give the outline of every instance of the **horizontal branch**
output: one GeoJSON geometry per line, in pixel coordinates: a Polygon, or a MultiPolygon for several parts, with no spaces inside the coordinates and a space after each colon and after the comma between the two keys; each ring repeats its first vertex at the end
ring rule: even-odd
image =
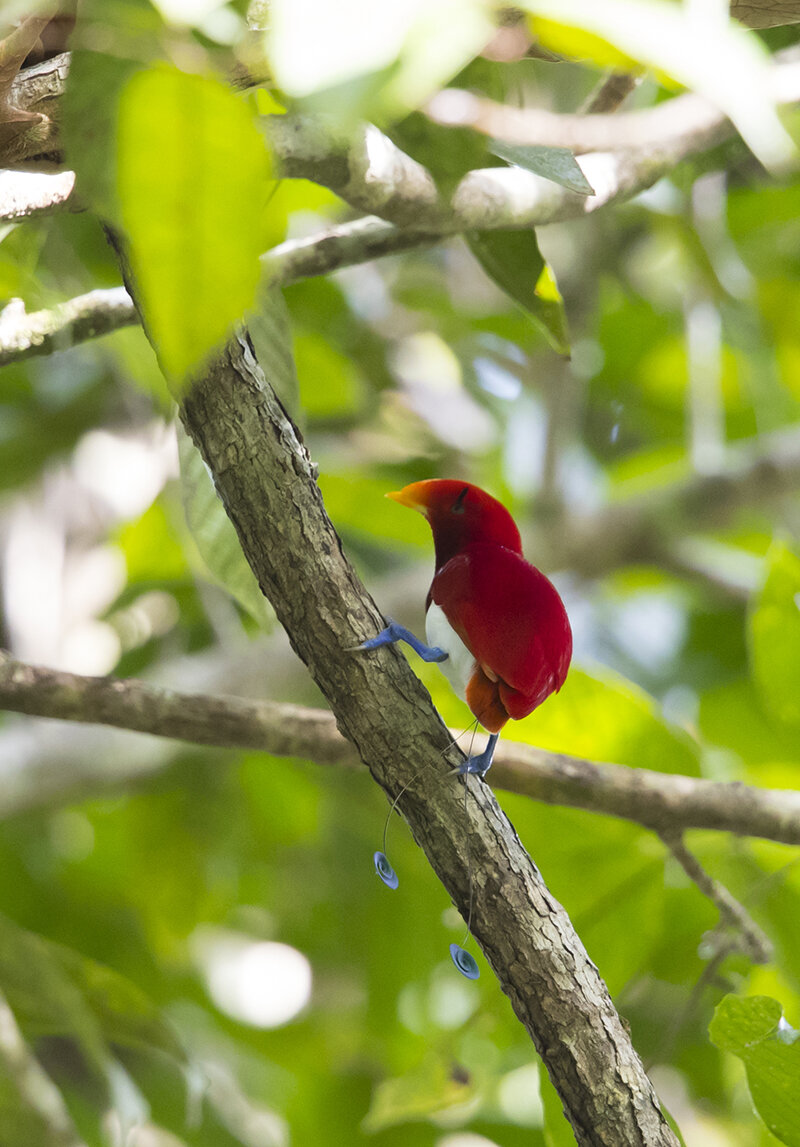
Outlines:
{"type": "Polygon", "coordinates": [[[75,180],[75,172],[69,171],[54,173],[0,170],[0,222],[16,222],[28,218],[51,214],[67,208],[78,209],[72,197],[75,180]]]}
{"type": "MultiPolygon", "coordinates": [[[[580,157],[579,163],[595,194],[589,197],[572,192],[519,167],[495,167],[467,172],[449,198],[441,195],[431,174],[372,125],[363,125],[344,136],[325,117],[273,116],[263,119],[265,130],[285,176],[307,178],[331,189],[356,209],[417,232],[429,232],[432,237],[479,229],[516,229],[579,218],[612,203],[632,197],[649,187],[686,157],[704,151],[734,133],[730,122],[698,96],[680,96],[652,110],[631,115],[671,116],[673,105],[681,110],[682,132],[659,136],[649,128],[640,147],[628,150],[626,139],[613,138],[610,148],[580,157]]],[[[784,104],[800,100],[800,63],[789,61],[774,65],[772,73],[776,99],[784,104]]],[[[609,122],[618,125],[626,117],[608,116],[609,122]]],[[[445,91],[436,99],[449,100],[455,93],[445,91]]],[[[580,123],[594,117],[577,117],[580,123]]],[[[0,195],[0,219],[4,213],[0,195]]]]}
{"type": "MultiPolygon", "coordinates": [[[[48,354],[137,323],[140,318],[124,286],[105,290],[95,290],[67,301],[51,309],[26,313],[23,300],[13,299],[0,314],[0,366],[34,356],[48,354]]],[[[427,233],[400,229],[374,216],[330,227],[308,239],[289,240],[266,252],[261,261],[265,275],[274,283],[280,286],[435,242],[437,237],[427,233]]]]}
{"type": "Polygon", "coordinates": [[[131,299],[124,287],[105,290],[98,289],[74,298],[51,309],[27,313],[22,299],[13,299],[0,313],[0,366],[32,356],[49,354],[138,322],[138,317],[131,299]]]}
{"type": "MultiPolygon", "coordinates": [[[[103,725],[211,746],[262,751],[278,756],[304,757],[321,764],[355,767],[360,763],[355,749],[338,731],[333,713],[299,706],[215,695],[189,694],[155,687],[139,680],[87,677],[21,663],[0,651],[0,708],[32,716],[103,725]]],[[[610,764],[601,764],[501,739],[490,776],[494,786],[547,803],[576,807],[634,821],[664,835],[692,828],[718,830],[800,845],[800,792],[761,789],[739,783],[725,783],[610,764]]],[[[123,784],[126,776],[116,773],[116,783],[123,784]]]]}
{"type": "MultiPolygon", "coordinates": [[[[629,150],[651,152],[676,150],[681,158],[691,153],[708,149],[734,133],[733,125],[712,103],[695,93],[679,95],[653,107],[622,113],[563,114],[540,108],[521,108],[509,106],[464,90],[444,88],[429,101],[426,112],[433,121],[443,126],[466,127],[513,144],[564,147],[578,153],[629,150]]],[[[771,70],[772,94],[778,104],[791,104],[800,100],[800,62],[791,56],[779,56],[771,70]]]]}

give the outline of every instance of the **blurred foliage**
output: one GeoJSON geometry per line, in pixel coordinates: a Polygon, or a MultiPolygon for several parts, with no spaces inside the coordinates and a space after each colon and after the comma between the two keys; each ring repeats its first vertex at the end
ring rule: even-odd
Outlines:
{"type": "MultiPolygon", "coordinates": [[[[342,121],[372,117],[448,190],[470,168],[512,163],[585,193],[569,152],[504,147],[468,131],[433,128],[418,109],[430,93],[449,81],[508,102],[576,111],[609,61],[654,65],[631,101],[642,108],[700,80],[771,160],[782,142],[758,81],[766,46],[798,40],[791,29],[758,37],[734,31],[694,61],[701,77],[675,68],[682,7],[634,0],[526,4],[519,51],[480,55],[492,17],[489,4],[406,0],[391,6],[274,0],[268,36],[247,4],[83,0],[63,116],[64,144],[86,211],[29,220],[0,230],[0,301],[21,296],[30,312],[120,279],[102,223],[125,221],[163,363],[177,376],[200,359],[245,309],[256,354],[320,467],[320,489],[344,544],[384,610],[420,632],[432,551],[425,522],[384,501],[384,493],[426,476],[461,476],[493,490],[517,515],[530,557],[548,566],[560,540],[609,505],[618,511],[690,474],[711,474],[737,446],[779,431],[800,441],[800,178],[768,176],[741,147],[683,167],[635,201],[530,234],[481,233],[286,287],[256,286],[259,253],[284,237],[305,237],[351,216],[335,195],[303,180],[272,182],[254,115],[321,109],[342,121]],[[531,26],[564,58],[541,60],[527,53],[531,26]]],[[[36,723],[2,715],[0,779],[11,787],[93,762],[139,770],[137,779],[38,803],[0,825],[0,985],[26,1039],[59,1089],[85,1142],[211,1147],[279,1147],[316,1141],[402,1147],[572,1143],[558,1098],[484,962],[476,984],[459,979],[446,954],[464,928],[397,816],[391,822],[392,859],[404,877],[390,897],[371,871],[387,802],[363,775],[284,760],[36,723]]],[[[22,658],[84,672],[143,676],[178,687],[321,703],[260,599],[203,465],[184,438],[180,463],[168,392],[143,332],[131,328],[59,353],[6,366],[0,376],[0,642],[22,658]]],[[[576,629],[576,664],[562,693],[505,735],[559,752],[648,769],[794,788],[800,763],[800,521],[797,495],[762,503],[744,496],[734,512],[674,537],[668,518],[656,524],[665,560],[622,558],[597,578],[591,558],[553,570],[576,629]]],[[[706,944],[717,915],[652,834],[633,824],[499,794],[502,803],[605,978],[687,1146],[759,1147],[775,1141],[751,1109],[786,1142],[798,1142],[796,1045],[784,1037],[800,1015],[800,869],[787,846],[696,832],[688,843],[753,914],[777,946],[774,966],[756,969],[730,955],[710,979],[706,944]]],[[[471,719],[437,669],[414,662],[446,721],[467,729],[471,719]]],[[[0,1085],[0,1121],[13,1113],[14,1093],[0,1085]]]]}

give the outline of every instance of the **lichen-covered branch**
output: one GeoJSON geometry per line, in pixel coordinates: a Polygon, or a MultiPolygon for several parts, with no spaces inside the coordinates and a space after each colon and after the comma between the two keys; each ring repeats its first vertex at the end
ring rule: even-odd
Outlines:
{"type": "Polygon", "coordinates": [[[105,290],[98,289],[72,299],[49,310],[27,313],[22,300],[14,298],[0,313],[0,366],[31,356],[49,354],[138,322],[138,317],[133,304],[124,286],[105,290]]]}
{"type": "MultiPolygon", "coordinates": [[[[0,314],[0,366],[37,355],[49,354],[139,322],[139,318],[133,303],[124,287],[96,290],[67,301],[51,309],[27,313],[22,300],[12,300],[0,314]]],[[[400,229],[373,216],[333,226],[307,239],[288,240],[265,253],[262,262],[265,275],[276,285],[284,285],[391,254],[432,244],[438,237],[429,233],[400,229]]]]}
{"type": "Polygon", "coordinates": [[[77,209],[72,197],[76,175],[71,170],[53,173],[7,170],[0,170],[0,222],[16,222],[28,218],[51,214],[64,209],[77,209]]]}
{"type": "MultiPolygon", "coordinates": [[[[303,757],[321,764],[354,767],[360,762],[354,746],[338,730],[332,712],[287,704],[215,695],[185,693],[156,687],[140,680],[88,677],[21,663],[0,650],[0,709],[37,717],[102,725],[223,748],[257,750],[280,756],[303,757]]],[[[631,820],[664,835],[694,828],[732,832],[800,845],[800,792],[762,789],[736,782],[727,783],[585,760],[501,739],[489,777],[493,786],[547,803],[564,805],[631,820]]],[[[66,775],[62,769],[63,796],[76,800],[76,788],[85,798],[95,794],[100,783],[93,763],[82,790],[78,765],[74,762],[66,775]]],[[[35,806],[35,793],[26,801],[17,793],[0,795],[0,819],[35,806]]],[[[128,775],[115,769],[108,780],[117,787],[141,778],[139,766],[128,775]]],[[[40,798],[51,804],[59,795],[50,785],[40,798]]],[[[40,788],[38,775],[30,783],[40,788]]]]}

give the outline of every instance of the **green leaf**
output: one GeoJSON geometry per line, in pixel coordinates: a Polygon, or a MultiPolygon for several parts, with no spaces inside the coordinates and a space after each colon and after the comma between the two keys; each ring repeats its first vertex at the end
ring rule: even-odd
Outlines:
{"type": "Polygon", "coordinates": [[[766,580],[748,620],[748,631],[752,672],[762,700],[768,711],[782,722],[800,724],[800,559],[784,542],[775,542],[768,551],[766,580]]]}
{"type": "Polygon", "coordinates": [[[7,999],[24,1035],[29,1039],[45,1035],[65,1036],[74,1040],[80,1047],[88,1064],[101,1076],[105,1076],[109,1053],[99,1020],[85,998],[80,986],[65,967],[57,948],[42,937],[21,928],[5,916],[0,915],[0,988],[7,999]]]}
{"type": "Polygon", "coordinates": [[[68,974],[97,1018],[106,1041],[117,1047],[162,1052],[180,1065],[186,1065],[186,1055],[172,1027],[168,1024],[152,1001],[132,982],[112,969],[86,957],[70,948],[44,941],[53,957],[68,974]]]}
{"type": "Polygon", "coordinates": [[[564,306],[553,275],[540,252],[535,232],[531,229],[519,231],[483,231],[467,233],[466,238],[471,250],[485,271],[505,292],[528,312],[553,348],[560,354],[569,354],[569,342],[564,306]]]}
{"type": "Polygon", "coordinates": [[[260,274],[258,255],[263,248],[262,209],[267,198],[269,166],[264,142],[246,105],[221,83],[160,66],[134,75],[121,94],[119,112],[118,188],[123,222],[129,237],[132,263],[148,326],[167,376],[178,382],[218,344],[252,304],[260,274]]]}
{"type": "Polygon", "coordinates": [[[117,122],[121,91],[141,65],[114,55],[78,49],[71,53],[69,79],[63,98],[63,130],[66,161],[76,172],[76,189],[82,200],[108,219],[119,221],[116,168],[117,122]]]}
{"type": "Polygon", "coordinates": [[[292,350],[292,332],[289,312],[282,291],[263,278],[258,289],[255,307],[248,317],[248,330],[256,356],[267,380],[293,419],[301,415],[298,378],[292,350]]]}
{"type": "Polygon", "coordinates": [[[262,626],[268,627],[272,620],[271,610],[242,551],[236,532],[217,494],[209,472],[200,454],[183,428],[179,426],[179,455],[183,504],[187,524],[199,555],[211,576],[262,626]]]}
{"type": "Polygon", "coordinates": [[[719,1048],[731,1052],[743,1061],[754,1106],[771,1133],[788,1147],[800,1147],[800,1033],[788,1026],[782,1018],[782,1008],[779,1002],[769,997],[760,996],[743,999],[728,994],[719,1004],[709,1027],[710,1040],[719,1048]]]}
{"type": "Polygon", "coordinates": [[[69,1037],[79,1044],[89,1064],[105,1076],[110,1058],[109,1045],[164,1052],[181,1065],[187,1060],[175,1034],[146,995],[131,982],[111,969],[71,949],[28,931],[0,913],[0,987],[26,1036],[31,1039],[49,1035],[69,1037]]]}
{"type": "Polygon", "coordinates": [[[489,146],[491,153],[512,165],[522,168],[558,184],[568,189],[584,195],[593,195],[594,191],[576,160],[572,152],[566,148],[531,145],[515,145],[492,139],[489,146]]]}

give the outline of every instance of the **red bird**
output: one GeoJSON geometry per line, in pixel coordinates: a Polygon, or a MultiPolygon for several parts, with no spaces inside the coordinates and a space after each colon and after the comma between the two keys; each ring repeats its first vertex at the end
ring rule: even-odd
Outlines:
{"type": "Polygon", "coordinates": [[[508,511],[496,499],[474,485],[460,481],[435,479],[416,482],[387,497],[423,513],[431,526],[435,549],[435,573],[426,604],[426,634],[430,645],[425,646],[406,629],[394,622],[359,648],[369,649],[400,640],[408,642],[426,661],[438,661],[457,693],[465,699],[475,717],[491,734],[485,752],[466,761],[459,771],[483,776],[490,766],[498,734],[509,718],[523,719],[563,685],[572,656],[572,633],[562,599],[548,578],[523,558],[519,532],[508,511]]]}

